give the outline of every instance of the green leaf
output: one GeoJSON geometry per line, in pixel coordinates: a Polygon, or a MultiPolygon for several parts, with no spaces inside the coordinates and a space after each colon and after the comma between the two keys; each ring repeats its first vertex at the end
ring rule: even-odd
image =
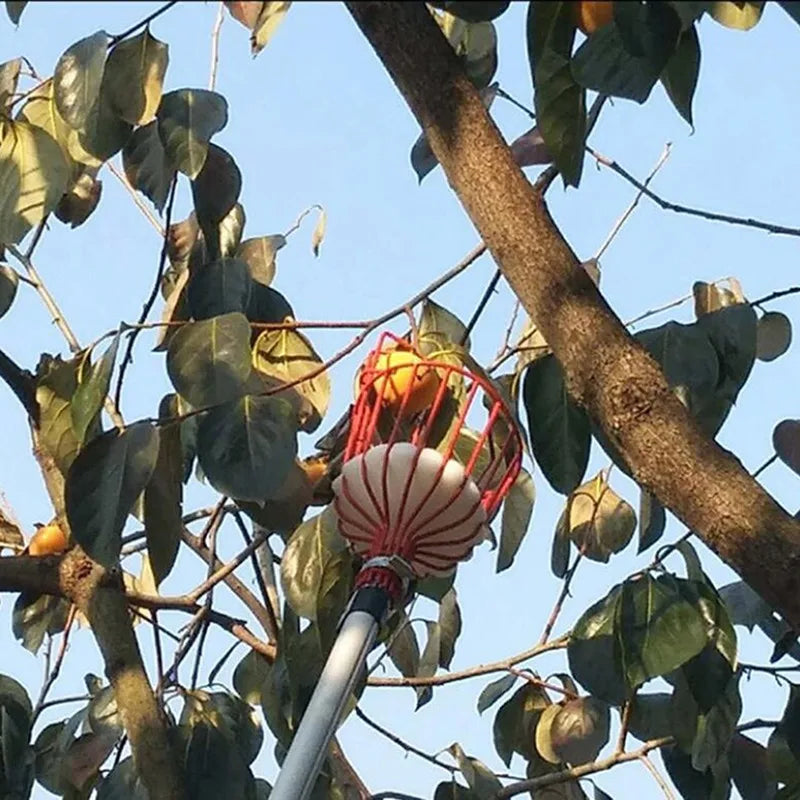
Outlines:
{"type": "Polygon", "coordinates": [[[454,314],[442,306],[427,298],[423,304],[418,325],[418,331],[420,350],[423,355],[429,357],[435,352],[448,348],[448,345],[456,345],[464,348],[468,351],[470,347],[469,337],[464,338],[467,333],[467,329],[463,322],[454,314]]]}
{"type": "Polygon", "coordinates": [[[61,198],[54,212],[57,219],[73,228],[82,225],[95,210],[100,200],[102,192],[102,181],[96,180],[97,168],[93,167],[87,167],[69,189],[61,198]]]}
{"type": "Polygon", "coordinates": [[[419,183],[434,169],[438,166],[438,159],[433,153],[427,139],[423,131],[418,137],[411,149],[410,154],[410,162],[414,171],[417,176],[419,183]]]}
{"type": "Polygon", "coordinates": [[[769,605],[747,584],[743,581],[736,581],[719,588],[719,594],[727,608],[731,622],[735,625],[742,625],[752,632],[753,628],[767,618],[772,617],[772,611],[769,605]]]}
{"type": "Polygon", "coordinates": [[[219,258],[222,252],[220,240],[220,225],[230,213],[238,201],[242,184],[241,172],[230,154],[222,148],[210,143],[206,159],[202,168],[192,182],[192,193],[197,220],[203,234],[209,260],[219,258]]]}
{"type": "Polygon", "coordinates": [[[269,674],[270,665],[264,656],[254,650],[250,650],[237,665],[234,671],[232,680],[234,689],[245,701],[253,705],[259,705],[262,700],[262,691],[265,681],[269,674]]]}
{"type": "Polygon", "coordinates": [[[513,753],[517,753],[527,760],[538,759],[534,743],[535,732],[540,715],[551,703],[544,689],[526,681],[498,710],[493,725],[493,733],[495,748],[502,761],[509,767],[513,753]]]}
{"type": "Polygon", "coordinates": [[[779,725],[777,729],[785,740],[787,746],[796,760],[800,762],[800,687],[792,683],[789,688],[789,694],[785,708],[779,725]]]}
{"type": "Polygon", "coordinates": [[[633,703],[629,723],[629,730],[632,735],[643,742],[672,735],[669,715],[671,696],[666,693],[638,693],[633,703]]]}
{"type": "Polygon", "coordinates": [[[420,653],[419,646],[416,634],[405,612],[399,612],[396,616],[396,624],[390,631],[389,641],[387,647],[389,658],[401,674],[405,677],[413,677],[417,675],[419,669],[420,653]]]}
{"type": "Polygon", "coordinates": [[[570,60],[575,32],[570,3],[565,2],[553,3],[529,3],[527,22],[527,48],[534,88],[534,104],[538,129],[566,184],[578,186],[583,166],[586,123],[585,90],[574,80],[570,60]]]}
{"type": "Polygon", "coordinates": [[[21,58],[16,58],[0,64],[0,111],[10,116],[7,109],[8,102],[16,92],[22,63],[21,58]]]}
{"type": "Polygon", "coordinates": [[[239,313],[231,313],[182,326],[170,341],[167,356],[167,371],[175,389],[195,408],[227,402],[241,394],[251,373],[250,346],[250,327],[246,317],[239,313]]]}
{"type": "Polygon", "coordinates": [[[297,440],[292,405],[277,397],[247,395],[212,408],[201,418],[197,434],[198,461],[210,483],[220,493],[236,499],[262,502],[270,498],[284,483],[297,455],[297,440]]]}
{"type": "Polygon", "coordinates": [[[14,25],[18,25],[20,18],[25,7],[28,3],[27,0],[6,0],[6,8],[9,18],[14,25]]]}
{"type": "Polygon", "coordinates": [[[569,495],[582,481],[588,463],[591,440],[591,430],[588,416],[568,395],[560,365],[552,354],[534,361],[527,369],[523,381],[523,400],[527,413],[532,450],[537,463],[552,487],[561,494],[569,495]]]}
{"type": "Polygon", "coordinates": [[[281,323],[288,317],[294,317],[294,311],[285,297],[279,291],[255,281],[251,287],[250,301],[247,310],[247,319],[255,323],[270,324],[281,323]]]}
{"type": "MultiPolygon", "coordinates": [[[[441,629],[438,623],[426,620],[427,634],[427,641],[420,658],[417,677],[422,678],[433,677],[438,670],[441,648],[441,629]]],[[[432,687],[421,686],[416,688],[417,702],[415,710],[418,710],[432,699],[433,691],[432,687]]]]}
{"type": "Polygon", "coordinates": [[[784,354],[790,347],[792,340],[792,327],[791,320],[782,312],[765,312],[758,320],[757,331],[757,356],[760,361],[770,362],[784,354]]]}
{"type": "Polygon", "coordinates": [[[4,188],[0,198],[0,244],[18,244],[31,228],[40,223],[45,216],[55,209],[67,188],[70,170],[60,146],[45,130],[25,122],[9,122],[5,123],[3,139],[0,143],[0,184],[4,188]]]}
{"type": "Polygon", "coordinates": [[[17,680],[7,675],[0,675],[0,704],[12,714],[20,726],[29,728],[33,712],[31,701],[27,691],[17,680]]]}
{"type": "Polygon", "coordinates": [[[492,800],[502,788],[500,781],[482,762],[466,755],[460,745],[455,743],[447,749],[455,759],[466,781],[478,800],[492,800]]]}
{"type": "Polygon", "coordinates": [[[65,475],[76,455],[81,444],[74,431],[71,419],[71,401],[77,386],[77,358],[65,362],[58,356],[54,358],[44,353],[36,369],[36,400],[40,411],[39,432],[39,441],[44,450],[52,457],[60,471],[65,475]]]}
{"type": "Polygon", "coordinates": [[[568,533],[566,521],[566,509],[561,514],[557,522],[553,537],[551,548],[551,570],[556,577],[561,579],[565,577],[569,568],[569,561],[571,550],[571,541],[568,533]]]}
{"type": "Polygon", "coordinates": [[[187,297],[191,314],[195,320],[206,320],[224,315],[238,312],[243,314],[248,306],[252,281],[246,263],[238,258],[221,258],[202,265],[191,274],[187,289],[187,297]]]}
{"type": "Polygon", "coordinates": [[[0,264],[0,317],[6,314],[10,308],[15,298],[18,286],[19,279],[18,274],[13,268],[5,264],[0,264]]]}
{"type": "Polygon", "coordinates": [[[689,125],[693,127],[692,104],[699,74],[701,55],[700,45],[695,26],[693,25],[682,32],[676,48],[661,75],[661,81],[668,96],[679,113],[689,125]]]}
{"type": "Polygon", "coordinates": [[[449,669],[454,655],[456,642],[462,630],[462,620],[455,589],[451,588],[442,599],[440,604],[438,621],[440,633],[440,647],[439,664],[442,668],[449,669]]]}
{"type": "Polygon", "coordinates": [[[735,732],[731,741],[729,756],[732,780],[744,800],[759,800],[763,798],[775,797],[777,790],[777,781],[771,773],[769,766],[767,749],[761,744],[740,733],[735,732]]]}
{"type": "Polygon", "coordinates": [[[286,601],[297,615],[314,621],[317,617],[317,603],[319,591],[326,565],[336,556],[347,548],[347,544],[338,531],[336,517],[331,506],[321,513],[303,522],[290,537],[281,560],[280,571],[281,583],[286,601]]]}
{"type": "Polygon", "coordinates": [[[434,793],[433,800],[475,800],[475,796],[471,790],[455,782],[455,780],[444,781],[437,785],[434,793]]]}
{"type": "Polygon", "coordinates": [[[169,46],[151,35],[146,27],[139,35],[118,42],[109,53],[103,78],[103,87],[112,110],[122,119],[131,124],[142,125],[152,121],[161,101],[163,82],[169,59],[168,54],[169,46]]]}
{"type": "Polygon", "coordinates": [[[800,474],[800,420],[786,419],[778,423],[773,430],[772,437],[773,448],[780,460],[796,473],[800,474]]]}
{"type": "Polygon", "coordinates": [[[692,767],[690,756],[675,746],[668,746],[661,749],[662,760],[669,776],[684,800],[725,800],[729,795],[729,789],[725,780],[721,781],[723,789],[719,787],[718,780],[711,769],[699,772],[692,767]]]}
{"type": "MultiPolygon", "coordinates": [[[[144,524],[148,555],[156,585],[160,584],[172,570],[177,556],[183,532],[182,513],[183,487],[183,456],[180,424],[162,425],[159,431],[159,448],[155,468],[144,492],[144,524]]],[[[168,394],[160,401],[159,420],[163,420],[179,415],[177,395],[168,394]]]]}
{"type": "Polygon", "coordinates": [[[228,119],[228,108],[226,99],[213,91],[194,89],[181,89],[164,94],[157,112],[158,130],[167,156],[177,169],[192,179],[196,178],[203,167],[207,156],[209,142],[212,136],[224,128],[228,119]]]}
{"type": "Polygon", "coordinates": [[[731,677],[725,690],[716,703],[708,712],[699,715],[696,732],[692,747],[692,765],[698,772],[714,766],[728,750],[742,710],[742,703],[738,687],[740,672],[731,677]]]}
{"type": "Polygon", "coordinates": [[[250,238],[242,241],[236,252],[236,257],[246,262],[250,269],[250,274],[253,280],[268,287],[275,277],[276,267],[276,253],[287,244],[286,238],[281,234],[273,235],[250,238]]]}
{"type": "Polygon", "coordinates": [[[153,121],[146,125],[136,128],[122,150],[122,159],[125,175],[132,186],[146,196],[153,204],[158,211],[162,212],[165,207],[171,184],[175,176],[175,169],[167,157],[158,134],[157,123],[153,121]]]}
{"type": "Polygon", "coordinates": [[[477,710],[480,715],[492,706],[508,692],[512,689],[517,680],[517,676],[512,674],[508,674],[491,682],[484,687],[479,696],[477,702],[477,710]]]}
{"type": "Polygon", "coordinates": [[[68,152],[73,160],[96,168],[109,159],[124,147],[131,135],[132,125],[119,118],[109,104],[103,84],[99,96],[89,112],[84,126],[70,135],[67,142],[68,152]]]}
{"type": "Polygon", "coordinates": [[[73,537],[93,559],[108,567],[116,565],[121,547],[121,535],[127,518],[135,502],[146,486],[154,470],[158,456],[159,440],[158,430],[149,423],[143,422],[131,425],[122,432],[115,429],[92,440],[79,454],[72,464],[66,477],[65,490],[66,511],[73,537]]]}
{"type": "Polygon", "coordinates": [[[525,469],[521,469],[518,476],[505,499],[502,513],[501,532],[496,569],[498,573],[510,567],[528,530],[532,516],[535,497],[535,486],[531,475],[525,469]]]}
{"type": "Polygon", "coordinates": [[[73,428],[79,440],[83,441],[90,426],[100,412],[109,389],[109,385],[117,354],[120,336],[119,331],[102,357],[94,364],[89,364],[90,352],[86,352],[82,360],[77,373],[78,383],[70,403],[70,410],[73,428]]]}
{"type": "Polygon", "coordinates": [[[266,46],[283,20],[291,6],[291,2],[268,1],[261,4],[261,9],[252,29],[251,40],[251,52],[254,57],[266,46]]]}
{"type": "Polygon", "coordinates": [[[36,655],[44,639],[45,634],[54,635],[61,632],[65,627],[70,605],[67,600],[49,595],[35,595],[28,593],[21,593],[15,602],[12,615],[12,631],[14,636],[22,645],[26,649],[36,655]]]}
{"type": "Polygon", "coordinates": [[[108,36],[105,31],[100,30],[70,46],[60,57],[55,67],[53,81],[55,104],[63,120],[74,129],[79,130],[86,126],[91,112],[99,98],[107,52],[108,36]]]}
{"type": "Polygon", "coordinates": [[[657,542],[663,535],[666,525],[666,513],[664,508],[652,494],[642,489],[640,493],[639,518],[639,538],[637,554],[641,553],[657,542]]]}
{"type": "Polygon", "coordinates": [[[607,744],[609,737],[610,715],[609,706],[596,698],[582,697],[565,701],[551,722],[549,731],[552,749],[560,761],[575,765],[583,764],[595,760],[603,747],[607,744]]]}
{"type": "MultiPolygon", "coordinates": [[[[258,337],[253,347],[253,364],[259,372],[277,379],[281,383],[293,383],[314,372],[319,372],[324,363],[307,338],[297,330],[284,329],[280,330],[265,330],[258,337]]],[[[331,393],[331,383],[326,369],[318,374],[294,385],[295,391],[310,404],[314,412],[311,418],[303,424],[303,431],[312,432],[316,429],[327,412],[331,393]]]]}
{"type": "Polygon", "coordinates": [[[149,795],[136,770],[132,757],[127,757],[114,767],[104,778],[97,789],[97,800],[148,800],[149,795]]]}
{"type": "Polygon", "coordinates": [[[572,60],[572,72],[576,81],[584,87],[605,94],[644,103],[668,62],[677,45],[682,25],[677,13],[668,3],[626,4],[614,5],[614,20],[596,31],[579,47],[572,60]]]}
{"type": "Polygon", "coordinates": [[[325,561],[318,588],[315,605],[316,611],[316,629],[319,639],[321,653],[327,655],[333,646],[339,631],[339,626],[346,608],[352,596],[354,572],[353,558],[349,550],[344,549],[325,561]]]}

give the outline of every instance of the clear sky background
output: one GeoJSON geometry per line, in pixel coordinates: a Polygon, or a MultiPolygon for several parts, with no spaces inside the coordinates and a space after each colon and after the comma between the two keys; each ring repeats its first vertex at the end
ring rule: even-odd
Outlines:
{"type": "MultiPolygon", "coordinates": [[[[310,253],[311,218],[279,254],[275,286],[289,298],[299,319],[362,319],[376,316],[408,299],[474,248],[479,238],[438,169],[419,186],[407,159],[419,128],[382,67],[341,3],[295,3],[268,48],[254,61],[249,55],[248,32],[227,15],[221,32],[218,90],[229,99],[230,123],[214,140],[232,153],[244,175],[245,237],[283,232],[308,205],[320,202],[328,212],[328,231],[318,261],[310,253]]],[[[800,118],[795,109],[800,71],[800,30],[775,4],[768,4],[760,25],[744,35],[704,19],[699,29],[703,55],[693,134],[657,86],[645,107],[621,100],[604,109],[590,144],[642,179],[671,141],[672,153],[652,186],[670,201],[797,226],[800,118]]],[[[688,294],[694,281],[737,276],[750,299],[798,283],[798,240],[664,212],[644,199],[602,259],[602,291],[623,320],[688,294]]],[[[160,240],[114,177],[104,169],[101,206],[85,225],[72,232],[54,220],[35,253],[35,263],[82,344],[138,315],[157,268],[160,240]]],[[[549,569],[550,541],[563,502],[538,474],[535,518],[513,568],[495,577],[494,556],[485,545],[459,572],[457,585],[465,625],[452,667],[458,669],[520,653],[537,640],[560,586],[549,569]]],[[[506,771],[491,745],[494,708],[479,719],[474,704],[487,678],[437,688],[433,701],[416,714],[411,689],[372,688],[364,695],[363,709],[411,743],[433,754],[455,741],[497,771],[506,771]]],[[[25,54],[41,74],[50,74],[60,53],[76,40],[101,28],[117,34],[158,7],[153,3],[32,3],[24,11],[19,29],[0,20],[0,61],[25,54]]],[[[771,364],[758,363],[719,439],[753,471],[771,455],[771,428],[782,418],[800,416],[800,347],[771,364]]],[[[620,178],[589,161],[579,191],[553,186],[547,198],[556,221],[580,258],[591,258],[636,192],[620,178]]],[[[28,533],[51,515],[19,403],[0,386],[0,487],[28,533]]],[[[448,773],[409,755],[351,718],[340,733],[343,746],[373,793],[393,789],[427,798],[448,773]]],[[[165,90],[207,86],[215,3],[183,2],[155,21],[151,32],[171,46],[165,90]]],[[[65,344],[33,291],[21,284],[17,303],[0,323],[0,344],[18,363],[33,369],[41,352],[68,353],[65,344]]],[[[168,386],[163,356],[149,352],[155,337],[148,331],[139,338],[122,405],[126,420],[153,415],[168,386]]],[[[528,105],[532,95],[524,32],[526,4],[516,2],[499,21],[499,85],[528,105]]],[[[604,595],[610,586],[652,558],[652,551],[638,558],[633,544],[608,565],[583,563],[555,633],[566,630],[588,604],[604,595]]],[[[13,597],[0,605],[0,666],[25,684],[36,699],[43,664],[15,643],[9,626],[13,597]]],[[[82,693],[85,672],[103,673],[91,633],[81,630],[72,639],[66,665],[51,697],[82,693]]],[[[434,298],[466,320],[495,269],[487,255],[434,298]]],[[[502,283],[473,334],[475,356],[490,361],[502,340],[514,299],[502,283]]],[[[596,783],[616,798],[661,796],[643,766],[633,763],[599,776],[596,783]]],[[[785,693],[769,678],[756,675],[743,685],[744,719],[779,717],[785,693]]],[[[791,512],[800,507],[800,479],[778,463],[761,476],[765,485],[791,512]]],[[[357,356],[333,370],[332,422],[350,401],[357,356]]],[[[530,127],[526,116],[498,98],[491,111],[509,142],[530,127]]],[[[202,579],[202,564],[185,552],[163,593],[178,593],[202,579]]],[[[766,664],[773,646],[764,636],[739,629],[741,660],[766,664]]],[[[348,332],[320,331],[310,334],[319,352],[327,358],[349,340],[348,332]]],[[[698,544],[707,571],[718,587],[736,576],[698,544]]],[[[258,776],[275,779],[270,736],[253,768],[258,776]]],[[[211,504],[215,493],[195,482],[187,493],[186,509],[211,504]]],[[[533,663],[542,675],[565,670],[563,652],[533,663]]],[[[227,643],[215,633],[208,640],[205,675],[227,643]]],[[[692,319],[690,302],[644,323],[692,319]]],[[[192,207],[188,183],[181,181],[175,218],[184,218],[192,207]]],[[[224,528],[220,548],[230,556],[241,546],[238,532],[224,528]]],[[[638,492],[616,472],[613,485],[638,508],[638,492]]],[[[771,305],[797,319],[800,301],[796,295],[771,305]]],[[[242,613],[225,590],[219,591],[220,610],[242,613]]],[[[608,463],[595,446],[589,476],[608,463]]],[[[143,649],[152,650],[150,631],[139,628],[143,649]]],[[[665,543],[684,531],[671,519],[665,543]]],[[[301,436],[301,448],[308,453],[315,438],[301,436]]],[[[525,766],[517,758],[510,771],[521,776],[525,766]]],[[[49,797],[37,784],[33,797],[49,797]]]]}

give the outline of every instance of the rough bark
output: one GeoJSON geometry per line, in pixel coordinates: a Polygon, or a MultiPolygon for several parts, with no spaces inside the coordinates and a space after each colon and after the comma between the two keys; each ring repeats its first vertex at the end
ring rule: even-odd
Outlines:
{"type": "Polygon", "coordinates": [[[424,4],[413,2],[348,2],[348,8],[418,120],[453,189],[509,283],[549,343],[565,372],[569,393],[591,414],[626,460],[636,480],[658,498],[794,626],[800,630],[800,525],[747,473],[735,457],[705,436],[670,389],[658,365],[633,339],[589,278],[548,214],[544,201],[524,176],[424,4]]]}

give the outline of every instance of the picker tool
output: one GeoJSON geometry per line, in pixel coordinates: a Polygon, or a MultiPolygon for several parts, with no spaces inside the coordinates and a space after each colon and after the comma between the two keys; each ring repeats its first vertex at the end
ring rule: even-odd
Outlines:
{"type": "Polygon", "coordinates": [[[344,706],[362,670],[381,623],[390,609],[403,601],[414,579],[447,575],[485,538],[489,523],[519,473],[523,446],[514,416],[489,378],[462,367],[421,357],[403,340],[384,332],[359,373],[342,468],[333,485],[334,505],[340,532],[364,562],[354,582],[356,587],[323,671],[291,745],[271,796],[272,800],[306,800],[312,790],[344,706]],[[469,427],[467,420],[482,419],[482,428],[469,427]]]}

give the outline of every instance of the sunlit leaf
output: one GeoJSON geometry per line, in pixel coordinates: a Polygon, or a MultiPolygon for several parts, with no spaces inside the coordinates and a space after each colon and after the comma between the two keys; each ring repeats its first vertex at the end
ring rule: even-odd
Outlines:
{"type": "Polygon", "coordinates": [[[65,488],[66,511],[73,537],[91,557],[105,566],[112,567],[117,562],[121,546],[121,534],[133,504],[145,488],[154,470],[158,454],[159,438],[157,429],[148,422],[132,424],[122,432],[115,429],[92,440],[78,455],[67,474],[65,488]]]}
{"type": "Polygon", "coordinates": [[[276,2],[268,1],[262,3],[260,12],[252,27],[251,42],[251,51],[254,57],[267,45],[289,10],[292,2],[276,2]]]}
{"type": "Polygon", "coordinates": [[[108,40],[107,32],[101,30],[71,45],[61,56],[56,65],[53,78],[54,96],[57,109],[64,121],[78,131],[86,125],[91,111],[98,101],[106,59],[108,40]]]}
{"type": "Polygon", "coordinates": [[[214,407],[201,418],[197,433],[198,461],[211,485],[222,494],[238,499],[262,502],[280,489],[294,462],[297,452],[297,439],[292,405],[277,397],[247,395],[214,407]]]}
{"type": "Polygon", "coordinates": [[[415,631],[408,618],[404,612],[400,612],[396,618],[396,625],[391,629],[387,649],[389,657],[393,664],[404,677],[413,677],[417,675],[419,669],[420,653],[419,645],[415,631]]]}
{"type": "Polygon", "coordinates": [[[552,748],[561,762],[567,762],[575,766],[595,760],[609,738],[610,714],[608,705],[592,696],[566,700],[560,707],[550,726],[550,736],[552,748]]]}
{"type": "Polygon", "coordinates": [[[456,743],[447,748],[450,754],[454,757],[463,776],[477,800],[490,800],[495,797],[496,793],[502,789],[502,785],[497,777],[480,761],[466,755],[460,745],[456,743]]]}
{"type": "Polygon", "coordinates": [[[0,264],[0,317],[2,317],[10,308],[15,298],[19,281],[18,273],[11,267],[5,264],[0,264]]]}
{"type": "Polygon", "coordinates": [[[146,27],[139,35],[118,42],[109,53],[103,79],[103,87],[111,107],[120,118],[132,124],[143,125],[153,120],[161,99],[163,82],[168,62],[168,45],[152,36],[146,27]]]}
{"type": "Polygon", "coordinates": [[[327,219],[326,213],[323,208],[319,213],[319,217],[316,225],[312,233],[311,242],[312,251],[315,257],[319,256],[320,247],[324,239],[326,231],[327,219]]]}
{"type": "Polygon", "coordinates": [[[554,704],[545,708],[538,720],[535,735],[535,744],[538,754],[546,761],[551,764],[559,764],[562,760],[553,748],[551,729],[555,719],[561,711],[561,704],[554,704]]]}
{"type": "Polygon", "coordinates": [[[544,689],[526,681],[498,710],[493,725],[493,733],[495,749],[504,763],[509,767],[513,753],[517,753],[527,760],[531,760],[537,756],[534,743],[535,731],[540,715],[551,703],[544,689]]]}
{"type": "Polygon", "coordinates": [[[174,387],[194,408],[226,402],[242,392],[251,372],[249,338],[250,328],[246,318],[239,313],[232,313],[182,326],[171,340],[167,355],[167,370],[174,387]]]}
{"type": "Polygon", "coordinates": [[[19,57],[0,64],[0,111],[5,112],[8,103],[16,91],[19,76],[22,64],[22,60],[19,57]]]}
{"type": "Polygon", "coordinates": [[[467,22],[478,22],[494,20],[506,11],[511,4],[507,2],[468,2],[447,1],[443,2],[434,2],[429,5],[445,11],[467,22]]]}
{"type": "Polygon", "coordinates": [[[213,91],[197,89],[181,89],[164,94],[157,112],[158,130],[167,156],[177,169],[193,180],[199,174],[206,160],[209,142],[212,136],[224,128],[228,119],[228,108],[226,99],[213,91]]]}
{"type": "Polygon", "coordinates": [[[511,487],[503,505],[500,540],[497,559],[496,571],[500,572],[511,566],[522,542],[528,530],[532,516],[535,497],[535,488],[532,476],[522,468],[517,478],[511,487]]]}
{"type": "Polygon", "coordinates": [[[734,2],[730,0],[716,0],[708,4],[708,12],[715,21],[726,27],[742,31],[746,31],[754,27],[760,20],[763,12],[764,2],[734,2]]]}
{"type": "Polygon", "coordinates": [[[49,213],[54,210],[65,191],[70,177],[70,169],[61,149],[54,139],[41,128],[24,122],[6,122],[0,146],[0,184],[4,188],[0,198],[0,244],[16,244],[49,213]]]}
{"type": "Polygon", "coordinates": [[[269,672],[269,663],[264,656],[254,650],[250,650],[237,665],[234,671],[232,680],[233,686],[238,694],[247,702],[253,705],[261,704],[262,687],[269,672]]]}

